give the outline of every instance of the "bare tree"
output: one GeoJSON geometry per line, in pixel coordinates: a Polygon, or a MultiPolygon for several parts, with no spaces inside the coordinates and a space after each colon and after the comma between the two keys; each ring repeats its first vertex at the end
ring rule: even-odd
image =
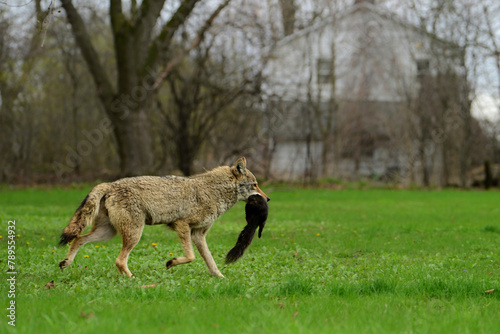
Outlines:
{"type": "Polygon", "coordinates": [[[475,4],[467,0],[457,0],[437,3],[430,5],[426,1],[408,0],[406,4],[410,20],[428,34],[430,45],[426,47],[427,53],[426,59],[415,55],[419,82],[419,93],[415,100],[411,95],[406,96],[412,101],[408,104],[413,126],[413,140],[418,148],[419,164],[422,175],[422,182],[427,185],[432,182],[432,173],[442,186],[453,185],[465,185],[467,181],[467,172],[471,167],[472,142],[474,126],[471,114],[471,104],[475,94],[477,78],[477,53],[473,46],[478,37],[478,18],[473,9],[475,4]]]}
{"type": "Polygon", "coordinates": [[[321,146],[320,176],[326,176],[328,172],[330,153],[334,152],[334,159],[337,159],[339,154],[336,149],[338,145],[336,138],[337,131],[334,131],[334,126],[338,124],[338,117],[337,117],[339,106],[336,93],[336,83],[338,77],[335,71],[336,67],[335,60],[335,43],[333,42],[331,46],[331,58],[325,59],[318,59],[318,64],[312,65],[320,67],[322,66],[327,70],[322,73],[323,77],[315,76],[316,71],[311,67],[310,69],[307,92],[307,107],[306,112],[310,114],[309,129],[309,133],[317,132],[322,145],[321,146]],[[323,84],[328,91],[326,99],[322,88],[323,84]],[[313,80],[319,80],[324,82],[314,82],[313,86],[313,80]],[[320,86],[318,90],[312,88],[320,86]],[[333,142],[333,149],[331,144],[333,142]]]}
{"type": "MultiPolygon", "coordinates": [[[[496,163],[500,163],[500,78],[500,28],[496,19],[500,13],[500,5],[496,2],[493,1],[483,5],[481,9],[482,13],[481,17],[486,29],[485,29],[487,38],[485,39],[485,43],[478,43],[478,45],[481,49],[486,51],[486,59],[491,59],[493,63],[494,72],[495,74],[496,92],[491,95],[496,96],[496,117],[491,117],[486,120],[486,126],[489,138],[490,138],[489,143],[488,158],[486,160],[496,163]]],[[[500,183],[500,172],[498,175],[494,175],[500,183]]]]}
{"type": "MultiPolygon", "coordinates": [[[[66,12],[76,43],[80,49],[96,85],[96,92],[109,118],[114,125],[113,129],[118,145],[122,175],[137,175],[152,171],[154,162],[153,149],[153,135],[151,131],[150,116],[148,108],[151,104],[151,99],[161,81],[181,59],[173,54],[171,46],[177,31],[186,21],[200,0],[183,0],[165,23],[161,23],[161,12],[167,0],[143,0],[139,7],[134,0],[128,13],[124,11],[121,0],[109,0],[109,14],[114,44],[117,76],[114,86],[109,73],[104,66],[88,32],[85,22],[71,0],[60,0],[66,12]],[[157,72],[157,67],[166,64],[160,76],[157,72]],[[159,33],[155,34],[155,28],[159,24],[159,33]]],[[[214,19],[213,14],[207,20],[189,47],[184,49],[193,49],[203,38],[204,34],[214,19]]],[[[230,2],[225,0],[213,13],[217,14],[230,2]]],[[[182,51],[181,58],[188,52],[182,51]]]]}
{"type": "MultiPolygon", "coordinates": [[[[193,164],[202,147],[209,139],[219,124],[219,119],[225,116],[225,110],[239,97],[245,93],[246,86],[251,82],[244,79],[238,84],[224,85],[225,64],[224,59],[218,65],[210,55],[211,45],[209,44],[204,47],[196,49],[196,56],[185,61],[183,66],[174,70],[167,80],[169,85],[169,100],[168,107],[162,106],[163,116],[165,121],[167,138],[173,145],[175,161],[178,169],[185,175],[193,174],[193,164]]],[[[239,146],[235,142],[235,147],[239,146]]]]}
{"type": "MultiPolygon", "coordinates": [[[[14,107],[19,97],[26,88],[30,75],[36,64],[36,57],[40,51],[39,47],[41,39],[39,24],[32,18],[28,19],[31,24],[26,42],[13,48],[14,40],[10,32],[15,28],[4,10],[0,8],[0,52],[0,94],[1,98],[0,109],[0,149],[2,153],[0,157],[0,163],[2,167],[2,174],[0,180],[6,180],[14,172],[22,177],[27,171],[28,163],[31,157],[33,137],[31,138],[32,133],[29,129],[33,126],[33,121],[30,117],[23,118],[13,114],[14,107]],[[20,60],[21,67],[15,60],[20,60]]],[[[36,0],[35,5],[35,19],[45,16],[41,8],[41,0],[36,0]]]]}
{"type": "MultiPolygon", "coordinates": [[[[256,134],[259,114],[254,108],[256,96],[259,96],[262,77],[262,66],[254,54],[262,49],[262,39],[266,35],[262,30],[258,19],[254,17],[253,8],[239,5],[228,9],[228,15],[218,20],[207,33],[204,40],[185,57],[166,79],[169,89],[164,91],[161,108],[166,131],[164,141],[175,163],[175,167],[185,175],[191,175],[196,167],[196,163],[208,155],[217,161],[222,157],[234,158],[234,154],[243,154],[243,149],[246,148],[252,132],[256,134]],[[237,23],[231,18],[235,10],[239,14],[237,23]]],[[[187,26],[182,33],[184,39],[189,39],[190,30],[187,26]]]]}

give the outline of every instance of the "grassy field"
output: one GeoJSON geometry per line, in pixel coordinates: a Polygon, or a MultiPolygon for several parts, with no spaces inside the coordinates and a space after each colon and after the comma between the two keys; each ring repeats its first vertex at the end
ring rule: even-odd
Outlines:
{"type": "Polygon", "coordinates": [[[133,280],[119,275],[114,263],[121,246],[119,237],[107,243],[88,244],[81,249],[72,265],[61,274],[57,264],[66,256],[67,248],[56,248],[60,232],[90,188],[68,190],[54,189],[0,190],[0,265],[3,272],[8,272],[8,220],[15,220],[15,246],[16,280],[15,287],[16,327],[8,326],[9,286],[5,279],[1,286],[2,313],[0,333],[87,333],[92,332],[155,333],[500,333],[500,195],[499,191],[481,192],[471,191],[339,190],[263,188],[271,197],[269,218],[261,240],[256,238],[242,260],[232,265],[223,265],[224,256],[233,245],[245,224],[243,202],[237,205],[217,221],[207,237],[209,246],[225,279],[211,277],[199,254],[193,263],[165,270],[165,261],[182,253],[176,234],[160,226],[146,227],[142,239],[131,254],[129,267],[135,276],[133,280]],[[55,286],[50,289],[45,285],[52,280],[55,286]]]}

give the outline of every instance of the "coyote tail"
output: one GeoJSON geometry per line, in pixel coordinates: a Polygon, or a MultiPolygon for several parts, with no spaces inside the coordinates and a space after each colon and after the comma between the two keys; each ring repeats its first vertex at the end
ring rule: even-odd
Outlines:
{"type": "Polygon", "coordinates": [[[232,263],[238,260],[243,255],[245,251],[251,244],[255,234],[257,227],[259,227],[259,239],[268,216],[268,205],[266,199],[260,195],[253,195],[249,197],[245,208],[247,225],[244,228],[240,233],[235,246],[230,250],[226,256],[226,264],[232,263]]]}
{"type": "Polygon", "coordinates": [[[75,212],[67,227],[65,227],[60,237],[59,247],[71,242],[74,239],[92,222],[99,212],[101,199],[109,190],[108,184],[104,183],[96,186],[92,190],[84,199],[75,212]]]}

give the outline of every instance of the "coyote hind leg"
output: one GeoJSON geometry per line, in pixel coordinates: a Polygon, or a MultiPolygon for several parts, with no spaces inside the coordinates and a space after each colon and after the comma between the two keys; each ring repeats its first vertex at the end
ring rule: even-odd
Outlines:
{"type": "Polygon", "coordinates": [[[130,278],[133,276],[131,272],[128,268],[128,258],[131,251],[136,246],[139,241],[141,237],[142,231],[139,231],[139,234],[131,235],[122,235],[123,245],[119,255],[115,263],[120,273],[124,273],[130,278]]]}
{"type": "Polygon", "coordinates": [[[168,261],[166,265],[167,269],[169,269],[176,265],[188,263],[192,262],[195,258],[195,257],[191,241],[191,229],[187,221],[176,221],[174,229],[177,232],[183,248],[184,252],[184,257],[177,257],[172,259],[168,261]]]}
{"type": "Polygon", "coordinates": [[[123,244],[119,255],[115,263],[120,273],[124,273],[130,278],[133,276],[131,272],[128,267],[128,258],[130,253],[137,244],[141,238],[144,227],[144,219],[134,219],[130,216],[128,214],[126,218],[122,216],[121,223],[115,227],[121,235],[123,244]]]}
{"type": "Polygon", "coordinates": [[[96,218],[92,230],[87,234],[77,237],[72,241],[71,246],[67,254],[66,258],[59,263],[61,270],[71,265],[80,247],[90,242],[103,241],[107,241],[114,237],[117,233],[113,226],[111,226],[110,222],[108,217],[103,214],[99,214],[96,218]]]}

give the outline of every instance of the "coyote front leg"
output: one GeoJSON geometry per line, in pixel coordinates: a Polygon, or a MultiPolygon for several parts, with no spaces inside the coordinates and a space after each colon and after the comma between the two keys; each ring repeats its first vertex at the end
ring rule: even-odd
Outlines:
{"type": "Polygon", "coordinates": [[[174,229],[178,234],[184,251],[184,257],[177,257],[170,260],[166,263],[167,270],[174,266],[181,264],[189,263],[193,261],[195,257],[191,241],[191,229],[187,221],[176,221],[174,229]]]}
{"type": "Polygon", "coordinates": [[[209,271],[211,275],[224,278],[222,274],[218,269],[209,249],[206,242],[206,235],[210,228],[205,228],[207,229],[193,230],[192,239],[198,250],[208,267],[209,271]]]}

